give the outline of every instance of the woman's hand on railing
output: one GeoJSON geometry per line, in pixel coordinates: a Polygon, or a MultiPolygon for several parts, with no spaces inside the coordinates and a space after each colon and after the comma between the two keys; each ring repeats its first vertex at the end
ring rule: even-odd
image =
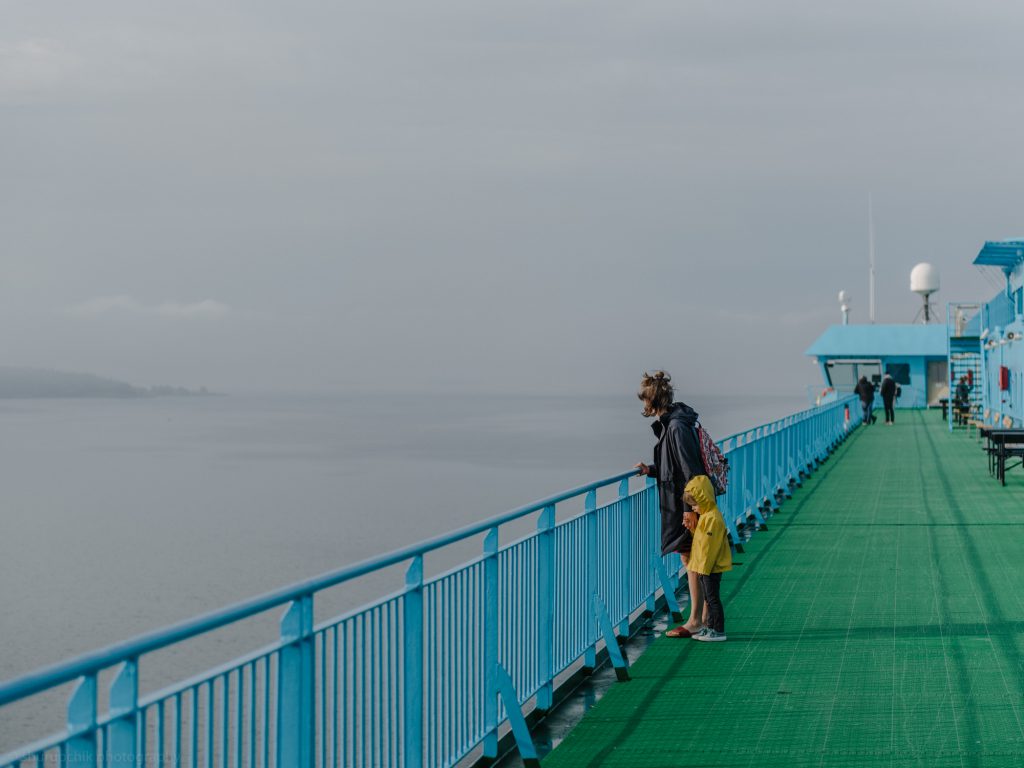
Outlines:
{"type": "Polygon", "coordinates": [[[651,475],[651,471],[652,467],[641,462],[635,465],[635,467],[637,470],[637,474],[643,476],[647,476],[651,475]]]}

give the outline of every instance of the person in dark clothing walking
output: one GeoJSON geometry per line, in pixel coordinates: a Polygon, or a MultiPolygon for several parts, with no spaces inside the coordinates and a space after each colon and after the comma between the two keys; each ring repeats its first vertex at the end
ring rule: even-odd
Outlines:
{"type": "MultiPolygon", "coordinates": [[[[669,375],[663,371],[657,371],[652,375],[644,373],[638,395],[644,405],[643,416],[656,418],[651,426],[657,440],[652,465],[636,464],[639,474],[657,478],[661,513],[661,553],[679,552],[684,564],[688,564],[693,538],[692,530],[697,526],[697,515],[683,499],[683,489],[692,477],[705,474],[696,428],[698,413],[683,402],[674,402],[674,393],[669,375]]],[[[666,634],[673,637],[688,637],[703,629],[704,604],[697,574],[688,570],[688,583],[691,599],[691,611],[687,622],[666,634]]]]}
{"type": "Polygon", "coordinates": [[[862,376],[855,387],[855,392],[860,398],[863,411],[863,420],[865,424],[871,424],[875,420],[872,414],[874,394],[874,385],[864,376],[862,376]]]}
{"type": "Polygon", "coordinates": [[[971,386],[966,375],[960,377],[955,392],[955,401],[958,407],[965,409],[969,407],[970,402],[971,386]]]}
{"type": "Polygon", "coordinates": [[[882,398],[885,414],[885,424],[890,425],[894,424],[894,402],[897,391],[897,384],[890,374],[886,374],[880,386],[880,394],[882,398]]]}

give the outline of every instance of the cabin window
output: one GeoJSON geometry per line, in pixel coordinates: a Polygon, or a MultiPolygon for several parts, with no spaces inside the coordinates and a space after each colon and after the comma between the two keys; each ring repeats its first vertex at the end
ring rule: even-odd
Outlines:
{"type": "Polygon", "coordinates": [[[841,392],[852,391],[860,377],[863,376],[874,383],[881,381],[881,366],[878,360],[864,360],[854,359],[852,360],[834,360],[826,362],[826,371],[829,385],[841,392]]]}
{"type": "Polygon", "coordinates": [[[903,385],[910,385],[910,365],[906,363],[886,363],[886,373],[892,377],[896,383],[903,385]]]}

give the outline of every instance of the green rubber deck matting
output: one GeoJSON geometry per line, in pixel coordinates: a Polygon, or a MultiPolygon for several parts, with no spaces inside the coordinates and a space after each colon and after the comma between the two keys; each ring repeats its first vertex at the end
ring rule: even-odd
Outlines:
{"type": "Polygon", "coordinates": [[[547,768],[574,766],[760,766],[1024,766],[1024,471],[1012,469],[1005,489],[989,476],[986,457],[977,441],[962,431],[950,434],[936,412],[899,411],[896,426],[860,427],[787,502],[736,558],[740,564],[722,580],[728,641],[718,645],[661,637],[631,667],[632,682],[616,684],[542,764],[547,768]]]}

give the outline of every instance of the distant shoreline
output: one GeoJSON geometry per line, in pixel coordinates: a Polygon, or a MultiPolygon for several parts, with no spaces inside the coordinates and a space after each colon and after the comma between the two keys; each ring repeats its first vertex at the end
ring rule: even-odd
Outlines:
{"type": "Polygon", "coordinates": [[[180,386],[160,385],[146,387],[90,374],[67,372],[52,370],[0,366],[0,400],[11,399],[132,399],[166,397],[204,397],[223,396],[223,393],[212,392],[203,387],[192,389],[180,386]]]}

